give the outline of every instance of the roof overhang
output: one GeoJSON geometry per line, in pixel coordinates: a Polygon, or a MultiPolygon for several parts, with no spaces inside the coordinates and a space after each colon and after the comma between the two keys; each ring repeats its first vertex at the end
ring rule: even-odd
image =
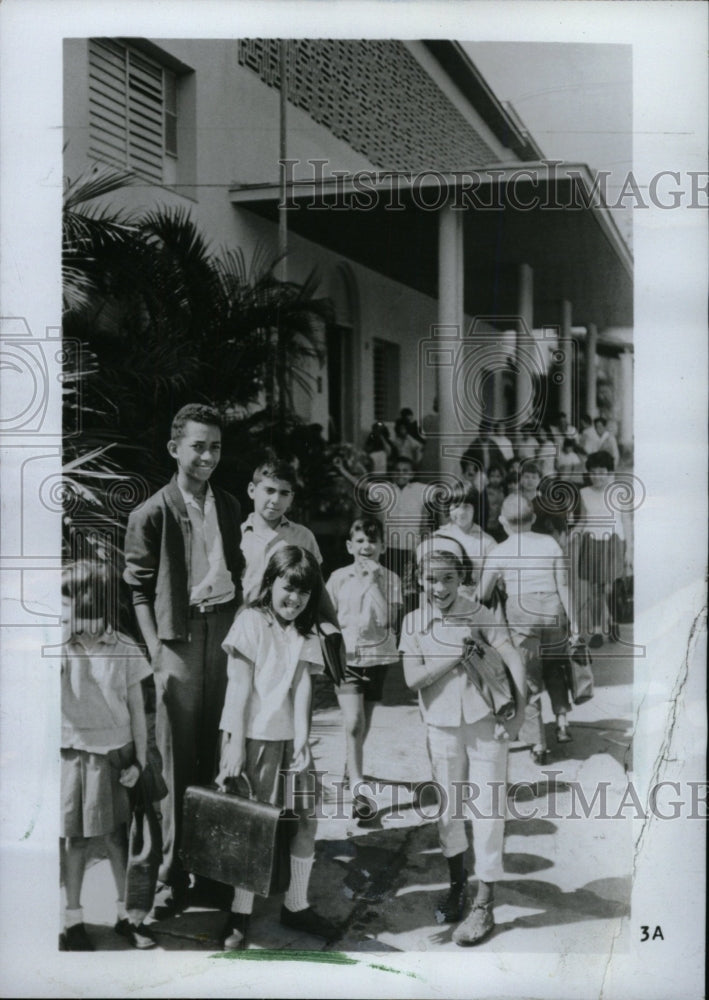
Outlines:
{"type": "MultiPolygon", "coordinates": [[[[444,174],[433,169],[415,174],[379,171],[297,178],[287,181],[285,199],[289,231],[435,298],[438,294],[438,211],[445,202],[464,213],[465,309],[469,315],[509,316],[517,312],[517,267],[524,263],[534,271],[534,325],[558,323],[559,299],[570,300],[574,324],[595,323],[600,331],[607,327],[632,327],[632,257],[600,195],[589,167],[582,164],[560,164],[544,162],[494,165],[476,170],[444,174]]],[[[231,202],[276,223],[282,191],[278,184],[234,185],[230,190],[231,202]]]]}
{"type": "Polygon", "coordinates": [[[448,40],[425,40],[423,43],[470,103],[482,116],[485,122],[503,145],[511,150],[522,160],[534,160],[543,158],[543,153],[530,133],[524,128],[508,102],[503,102],[498,99],[460,43],[448,40]]]}

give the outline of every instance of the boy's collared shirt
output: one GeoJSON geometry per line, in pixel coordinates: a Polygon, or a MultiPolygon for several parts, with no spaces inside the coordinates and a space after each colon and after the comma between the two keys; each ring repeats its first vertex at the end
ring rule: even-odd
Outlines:
{"type": "Polygon", "coordinates": [[[152,670],[136,644],[112,630],[107,630],[87,647],[78,636],[73,636],[66,642],[61,664],[61,707],[62,723],[61,746],[96,753],[105,753],[123,746],[133,740],[128,703],[128,689],[150,675],[152,670]]]}
{"type": "MultiPolygon", "coordinates": [[[[191,524],[176,474],[167,485],[159,490],[129,515],[125,541],[125,579],[132,591],[134,605],[148,604],[153,607],[159,639],[169,641],[190,641],[188,561],[190,546],[191,524]]],[[[240,544],[241,511],[237,500],[227,492],[217,487],[212,487],[216,512],[226,564],[239,597],[243,560],[240,544]]]]}
{"type": "Polygon", "coordinates": [[[196,499],[178,486],[184,500],[191,527],[190,542],[190,561],[188,567],[188,577],[190,592],[189,605],[208,605],[224,603],[233,600],[235,593],[235,587],[225,560],[221,535],[217,518],[214,495],[211,486],[207,483],[203,511],[196,499]]]}
{"type": "MultiPolygon", "coordinates": [[[[463,654],[463,641],[473,627],[480,629],[485,639],[494,647],[502,645],[508,637],[494,613],[482,605],[477,605],[458,594],[452,606],[444,614],[425,600],[418,609],[405,616],[399,647],[404,656],[417,659],[419,663],[435,665],[442,659],[453,659],[463,654]],[[462,616],[466,622],[460,624],[450,620],[462,616]]],[[[426,723],[441,727],[453,727],[475,722],[489,714],[490,709],[463,667],[455,667],[433,683],[418,690],[421,715],[426,723]]]]}
{"type": "MultiPolygon", "coordinates": [[[[399,659],[395,635],[388,625],[379,621],[376,611],[367,593],[372,584],[370,578],[364,579],[353,564],[336,570],[331,574],[326,587],[335,607],[339,624],[345,643],[348,662],[360,666],[395,663],[399,659]]],[[[394,606],[403,604],[400,580],[398,576],[380,565],[380,589],[391,615],[394,606]]]]}
{"type": "Polygon", "coordinates": [[[257,523],[253,511],[241,525],[241,548],[245,562],[242,585],[245,604],[251,601],[258,595],[263,575],[269,560],[276,550],[286,545],[294,545],[302,547],[314,555],[318,562],[322,564],[322,557],[313,533],[305,526],[291,521],[284,516],[275,529],[265,524],[257,523]]]}

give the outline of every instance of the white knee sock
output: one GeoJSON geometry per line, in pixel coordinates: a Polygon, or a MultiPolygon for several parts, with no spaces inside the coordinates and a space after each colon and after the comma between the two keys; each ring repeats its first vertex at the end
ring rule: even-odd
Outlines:
{"type": "Polygon", "coordinates": [[[231,907],[232,912],[243,914],[251,914],[253,909],[254,893],[239,888],[235,888],[233,901],[231,907]]]}
{"type": "Polygon", "coordinates": [[[314,856],[303,858],[291,855],[290,861],[291,865],[291,875],[289,887],[284,899],[284,904],[287,909],[293,912],[301,911],[308,907],[308,888],[310,876],[314,861],[314,856]]]}
{"type": "Polygon", "coordinates": [[[80,907],[76,909],[65,908],[65,928],[67,929],[75,925],[83,922],[83,909],[80,907]]]}
{"type": "Polygon", "coordinates": [[[125,907],[125,903],[123,899],[116,899],[116,911],[118,920],[127,919],[128,915],[125,907]]]}

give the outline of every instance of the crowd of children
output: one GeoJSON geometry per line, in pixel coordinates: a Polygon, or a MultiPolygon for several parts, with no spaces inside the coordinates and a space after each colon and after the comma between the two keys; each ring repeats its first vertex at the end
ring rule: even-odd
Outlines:
{"type": "MultiPolygon", "coordinates": [[[[315,847],[314,807],[321,796],[309,745],[313,676],[326,671],[320,628],[340,629],[347,654],[343,677],[334,685],[345,731],[346,775],[353,793],[353,817],[364,824],[373,818],[373,801],[358,793],[363,781],[363,749],[374,703],[381,700],[386,668],[402,659],[405,681],[418,695],[433,776],[448,804],[438,820],[440,846],[449,866],[450,890],[436,907],[436,920],[458,924],[452,939],[473,945],[491,933],[493,886],[501,873],[505,810],[473,826],[477,896],[466,918],[468,841],[455,794],[470,780],[481,789],[478,805],[505,785],[509,737],[527,739],[539,764],[546,754],[540,699],[545,687],[552,701],[558,743],[570,741],[564,663],[567,637],[584,629],[592,638],[610,627],[607,610],[608,564],[614,573],[629,553],[629,533],[618,516],[610,536],[595,537],[593,527],[614,463],[605,451],[588,456],[591,484],[580,491],[577,532],[579,574],[587,583],[586,623],[569,588],[567,519],[545,505],[540,489],[542,470],[528,432],[516,455],[501,426],[462,458],[463,480],[434,504],[430,486],[415,479],[423,441],[410,411],[403,411],[393,439],[377,426],[368,441],[383,482],[369,487],[369,509],[353,521],[343,545],[352,561],[323,579],[319,546],[310,529],[289,519],[297,479],[285,461],[267,458],[255,469],[247,492],[254,509],[244,519],[237,499],[209,482],[221,455],[221,420],[216,410],[197,404],[183,407],[174,418],[168,449],[177,466],[172,481],[129,515],[123,578],[131,590],[139,637],[147,656],[122,632],[109,607],[107,567],[81,561],[65,568],[66,642],[62,668],[62,835],[66,908],[62,946],[69,950],[93,950],[82,919],[81,888],[88,840],[103,836],[118,890],[116,931],[138,949],[156,946],[144,912],[126,910],[124,893],[130,792],[146,765],[148,740],[141,684],[152,675],[155,688],[155,737],[168,794],[158,803],[163,849],[152,917],[159,920],[189,906],[191,880],[180,859],[185,789],[245,775],[259,800],[282,806],[286,771],[296,773],[298,830],[290,845],[290,882],[280,914],[282,924],[331,941],[339,934],[335,925],[309,907],[308,888],[315,847]]],[[[222,934],[225,950],[247,947],[254,895],[236,884],[222,934]]],[[[558,457],[567,455],[572,429],[565,425],[558,457]]]]}

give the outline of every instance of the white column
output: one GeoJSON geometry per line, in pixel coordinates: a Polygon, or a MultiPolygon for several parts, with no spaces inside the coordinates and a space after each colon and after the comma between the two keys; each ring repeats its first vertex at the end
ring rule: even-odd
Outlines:
{"type": "Polygon", "coordinates": [[[632,445],[633,441],[633,352],[625,351],[620,355],[621,373],[621,385],[619,443],[628,446],[632,445]]]}
{"type": "Polygon", "coordinates": [[[597,328],[595,324],[588,324],[586,338],[586,376],[585,411],[593,418],[597,416],[596,393],[596,370],[597,328]]]}
{"type": "MultiPolygon", "coordinates": [[[[463,291],[463,223],[464,213],[460,210],[454,210],[450,202],[439,211],[438,280],[438,324],[449,328],[445,336],[463,335],[464,312],[463,291]]],[[[441,445],[446,442],[445,435],[459,433],[459,425],[454,408],[452,391],[451,368],[442,366],[437,368],[437,388],[441,434],[441,445]]],[[[443,472],[460,473],[459,460],[454,456],[439,456],[439,469],[443,472]]]]}
{"type": "Polygon", "coordinates": [[[563,342],[561,346],[564,353],[564,359],[561,366],[562,381],[560,387],[560,411],[566,413],[570,424],[575,424],[577,417],[574,413],[573,385],[575,373],[573,366],[574,359],[571,341],[572,313],[571,303],[564,299],[561,303],[561,337],[563,342]]]}
{"type": "MultiPolygon", "coordinates": [[[[526,334],[523,329],[518,330],[517,339],[518,354],[520,346],[529,344],[529,337],[533,328],[533,270],[530,265],[524,263],[519,265],[518,272],[518,289],[517,312],[530,334],[526,334]]],[[[515,423],[514,430],[518,430],[527,418],[521,411],[532,397],[533,386],[528,366],[519,365],[516,376],[515,395],[515,410],[519,415],[515,423]]]]}

